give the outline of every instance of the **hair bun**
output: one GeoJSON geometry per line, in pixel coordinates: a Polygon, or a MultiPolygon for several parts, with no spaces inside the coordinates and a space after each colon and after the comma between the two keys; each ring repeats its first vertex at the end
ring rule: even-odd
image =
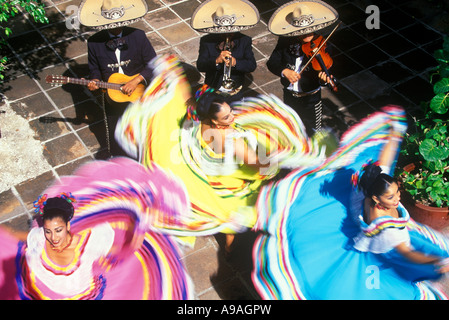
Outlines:
{"type": "Polygon", "coordinates": [[[365,195],[367,195],[371,194],[371,188],[373,185],[376,179],[382,172],[382,170],[378,164],[378,162],[373,162],[371,161],[366,164],[362,166],[362,172],[361,174],[357,173],[358,181],[356,182],[359,189],[361,189],[365,195]]]}
{"type": "Polygon", "coordinates": [[[226,98],[219,94],[215,91],[210,88],[204,92],[198,97],[196,105],[196,113],[199,119],[199,120],[210,119],[215,119],[217,111],[219,112],[222,103],[226,102],[226,98]]]}
{"type": "Polygon", "coordinates": [[[44,216],[50,212],[57,210],[64,213],[64,214],[67,219],[67,222],[71,220],[74,214],[74,208],[73,203],[76,201],[73,195],[69,192],[68,193],[62,192],[59,196],[48,198],[47,194],[44,194],[38,197],[38,198],[33,204],[35,208],[35,212],[37,216],[44,216]]]}
{"type": "Polygon", "coordinates": [[[74,212],[74,208],[71,201],[70,202],[63,198],[59,197],[53,197],[55,198],[50,198],[46,200],[46,205],[44,206],[43,215],[44,216],[50,212],[51,211],[56,210],[63,211],[67,218],[67,221],[69,221],[73,218],[74,212]]]}

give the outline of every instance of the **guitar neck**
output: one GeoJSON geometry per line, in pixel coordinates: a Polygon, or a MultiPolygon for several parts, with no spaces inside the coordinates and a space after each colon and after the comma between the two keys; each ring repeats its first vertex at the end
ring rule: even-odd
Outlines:
{"type": "MultiPolygon", "coordinates": [[[[99,88],[105,89],[109,89],[120,90],[121,84],[117,83],[113,83],[100,81],[98,81],[96,82],[99,88]]],[[[73,78],[67,77],[67,83],[71,83],[81,85],[85,85],[86,87],[91,80],[81,79],[77,78],[73,78]]]]}

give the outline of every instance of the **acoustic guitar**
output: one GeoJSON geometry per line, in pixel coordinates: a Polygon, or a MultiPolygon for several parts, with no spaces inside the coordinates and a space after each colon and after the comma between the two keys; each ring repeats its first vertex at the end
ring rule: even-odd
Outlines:
{"type": "MultiPolygon", "coordinates": [[[[98,87],[103,89],[107,89],[107,93],[110,99],[114,101],[119,103],[126,102],[133,102],[139,99],[143,94],[145,90],[145,86],[143,84],[139,84],[131,95],[124,94],[121,90],[122,85],[126,83],[139,75],[127,76],[120,73],[114,73],[109,77],[108,82],[98,81],[97,83],[98,87]]],[[[46,82],[55,85],[62,85],[70,83],[74,84],[83,85],[87,86],[91,80],[82,79],[63,76],[57,75],[48,75],[46,78],[46,82]]]]}

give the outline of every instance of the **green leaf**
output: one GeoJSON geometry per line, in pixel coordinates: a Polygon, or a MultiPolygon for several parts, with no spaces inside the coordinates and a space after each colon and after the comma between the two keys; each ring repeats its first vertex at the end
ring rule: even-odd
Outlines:
{"type": "Polygon", "coordinates": [[[449,76],[449,65],[444,65],[440,66],[439,70],[441,77],[446,78],[448,78],[449,76]]]}
{"type": "Polygon", "coordinates": [[[441,63],[448,63],[449,61],[449,56],[447,51],[443,48],[444,49],[438,49],[434,51],[434,56],[437,61],[441,63]]]}
{"type": "Polygon", "coordinates": [[[419,150],[424,159],[428,161],[434,161],[443,160],[449,157],[449,150],[446,148],[438,145],[435,140],[431,139],[425,139],[421,144],[419,147],[419,150]]]}
{"type": "MultiPolygon", "coordinates": [[[[442,160],[438,160],[433,162],[435,166],[434,172],[438,171],[442,171],[444,169],[445,165],[445,164],[442,160]]],[[[441,179],[441,175],[442,174],[438,175],[439,176],[435,178],[437,179],[441,179]]],[[[445,149],[443,148],[442,148],[443,150],[445,149]]]]}
{"type": "Polygon", "coordinates": [[[449,92],[449,78],[443,78],[443,79],[439,81],[435,84],[433,88],[435,94],[445,93],[449,92]]]}
{"type": "Polygon", "coordinates": [[[442,187],[443,187],[443,184],[441,180],[439,179],[437,180],[432,183],[432,187],[439,192],[437,193],[443,193],[443,191],[444,191],[442,187]]]}
{"type": "Polygon", "coordinates": [[[12,32],[10,28],[9,27],[5,27],[4,31],[6,36],[9,37],[12,32]]]}
{"type": "Polygon", "coordinates": [[[433,139],[438,141],[439,139],[439,131],[435,128],[431,128],[426,131],[425,136],[426,138],[433,139]]]}
{"type": "Polygon", "coordinates": [[[430,106],[433,111],[439,114],[444,114],[448,111],[449,107],[449,100],[448,95],[443,93],[440,93],[435,96],[431,99],[430,106]]]}
{"type": "Polygon", "coordinates": [[[425,187],[425,185],[424,185],[422,180],[416,180],[416,188],[419,189],[424,189],[425,187]]]}

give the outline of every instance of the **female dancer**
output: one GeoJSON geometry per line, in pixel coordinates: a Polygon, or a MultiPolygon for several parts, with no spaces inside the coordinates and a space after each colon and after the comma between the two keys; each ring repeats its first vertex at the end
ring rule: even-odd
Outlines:
{"type": "Polygon", "coordinates": [[[363,170],[363,174],[359,182],[359,186],[364,195],[363,204],[363,211],[360,215],[360,222],[362,229],[358,236],[354,240],[355,242],[354,247],[358,250],[363,252],[386,253],[393,249],[398,254],[404,259],[417,264],[429,264],[434,266],[438,273],[443,273],[449,271],[449,267],[444,259],[448,254],[442,250],[438,250],[437,254],[431,254],[430,248],[427,250],[421,251],[411,245],[410,236],[408,230],[402,226],[408,218],[408,214],[400,205],[400,193],[397,181],[392,177],[382,172],[382,167],[374,163],[370,163],[363,170]],[[392,221],[397,221],[398,225],[392,224],[392,221]]]}
{"type": "Polygon", "coordinates": [[[260,194],[257,207],[260,216],[255,229],[267,231],[256,240],[253,253],[255,267],[252,274],[253,282],[264,299],[434,299],[445,298],[444,294],[429,280],[437,279],[447,270],[446,259],[449,255],[448,241],[442,235],[412,220],[401,203],[397,183],[387,174],[393,170],[400,140],[406,128],[404,111],[399,107],[389,106],[369,117],[345,133],[339,148],[323,164],[294,171],[281,181],[263,188],[260,194]],[[376,164],[365,165],[371,159],[378,159],[386,174],[381,174],[381,168],[376,164]],[[355,171],[362,166],[366,167],[363,176],[355,171]],[[354,185],[365,192],[360,192],[354,185]]]}
{"type": "Polygon", "coordinates": [[[324,156],[324,152],[306,136],[304,127],[295,112],[275,97],[247,98],[244,102],[230,106],[209,88],[205,86],[198,91],[194,103],[186,105],[186,101],[192,101],[190,88],[176,58],[164,56],[153,61],[155,78],[146,91],[142,99],[129,107],[119,122],[115,137],[130,155],[138,157],[143,165],[154,162],[178,176],[186,185],[192,210],[191,216],[185,220],[185,226],[177,230],[185,235],[195,236],[220,232],[231,234],[245,230],[253,226],[256,219],[254,206],[260,186],[269,179],[274,177],[281,167],[298,166],[324,156]]]}
{"type": "Polygon", "coordinates": [[[36,218],[25,242],[19,241],[0,228],[0,238],[2,242],[0,278],[0,299],[77,299],[189,299],[193,297],[191,282],[180,260],[180,250],[173,237],[155,232],[158,225],[170,220],[176,221],[176,215],[190,209],[184,189],[174,180],[159,168],[145,169],[132,159],[116,158],[109,161],[92,162],[83,166],[74,176],[63,177],[35,202],[36,218]],[[163,190],[170,189],[170,194],[163,190]]]}
{"type": "MultiPolygon", "coordinates": [[[[199,157],[201,170],[210,176],[219,176],[228,175],[236,171],[238,164],[243,164],[256,170],[264,168],[268,169],[270,165],[264,152],[262,155],[265,161],[260,160],[255,150],[257,143],[254,143],[255,136],[249,131],[243,129],[234,123],[234,115],[232,107],[228,104],[223,96],[210,89],[205,86],[203,92],[199,92],[196,107],[196,113],[200,122],[200,136],[196,135],[201,143],[202,156],[199,157]],[[250,140],[253,147],[247,146],[250,140]],[[212,158],[215,161],[208,161],[212,158]]],[[[229,254],[231,250],[230,248],[234,238],[234,233],[226,234],[225,252],[229,254]]]]}
{"type": "MultiPolygon", "coordinates": [[[[248,146],[248,142],[256,137],[252,136],[250,131],[246,131],[234,123],[235,118],[233,108],[227,103],[225,98],[214,91],[205,89],[207,90],[199,97],[196,107],[196,112],[200,121],[201,133],[201,138],[205,143],[209,149],[218,155],[227,155],[230,161],[226,161],[228,158],[223,159],[222,165],[229,165],[233,166],[237,163],[242,163],[250,166],[254,166],[257,169],[265,167],[269,167],[270,163],[268,161],[261,161],[258,156],[255,149],[248,146]]],[[[202,169],[205,171],[210,171],[210,164],[203,163],[202,169]]],[[[217,172],[212,171],[210,175],[216,175],[217,172]]],[[[266,159],[266,155],[262,154],[266,159]]]]}

